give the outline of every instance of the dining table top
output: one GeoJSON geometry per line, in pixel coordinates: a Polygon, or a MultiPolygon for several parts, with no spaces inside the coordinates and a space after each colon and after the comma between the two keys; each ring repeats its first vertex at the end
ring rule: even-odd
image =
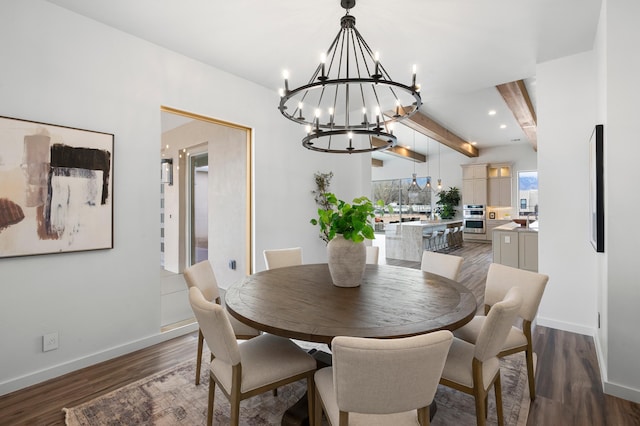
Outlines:
{"type": "Polygon", "coordinates": [[[389,265],[366,265],[365,271],[361,285],[357,287],[340,287],[333,285],[327,264],[305,264],[296,266],[273,269],[255,273],[230,286],[226,292],[225,302],[228,312],[241,322],[268,333],[296,339],[327,344],[337,335],[376,338],[396,338],[417,335],[444,329],[455,330],[470,321],[476,313],[477,305],[474,295],[463,285],[445,277],[416,269],[389,265]]]}

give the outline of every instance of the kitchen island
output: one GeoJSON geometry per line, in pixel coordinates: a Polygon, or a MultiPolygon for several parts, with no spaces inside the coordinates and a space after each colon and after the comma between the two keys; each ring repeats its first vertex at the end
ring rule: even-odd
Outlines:
{"type": "Polygon", "coordinates": [[[494,228],[492,236],[493,262],[521,269],[538,272],[538,231],[537,222],[532,223],[527,227],[523,227],[519,224],[515,222],[511,222],[494,228]]]}
{"type": "Polygon", "coordinates": [[[385,224],[385,243],[386,257],[388,258],[411,261],[421,261],[424,248],[423,235],[427,235],[433,232],[461,226],[463,222],[459,219],[452,219],[450,220],[416,221],[412,222],[391,223],[385,224]]]}

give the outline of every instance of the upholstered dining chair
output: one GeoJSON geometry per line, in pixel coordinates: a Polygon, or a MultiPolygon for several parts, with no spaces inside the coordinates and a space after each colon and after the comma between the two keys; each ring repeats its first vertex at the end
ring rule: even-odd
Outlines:
{"type": "MultiPolygon", "coordinates": [[[[209,260],[204,260],[185,269],[183,274],[188,287],[197,287],[203,294],[206,300],[220,304],[224,304],[224,299],[217,284],[217,281],[209,260]]],[[[229,317],[236,338],[243,340],[252,338],[257,336],[261,333],[256,329],[244,324],[233,317],[229,317]]],[[[201,365],[204,337],[200,328],[198,335],[198,339],[195,383],[197,386],[200,382],[201,365]]]]}
{"type": "Polygon", "coordinates": [[[198,287],[190,287],[189,292],[190,304],[213,356],[210,366],[210,380],[208,396],[207,424],[212,426],[213,418],[215,387],[217,385],[230,402],[230,425],[235,426],[239,424],[240,401],[298,380],[306,379],[309,399],[308,410],[311,425],[313,425],[314,406],[314,376],[317,366],[315,359],[288,339],[269,334],[263,334],[240,344],[236,340],[228,315],[222,306],[207,301],[198,287]]]}
{"type": "Polygon", "coordinates": [[[488,314],[481,328],[475,345],[455,337],[449,351],[440,382],[441,384],[474,396],[475,401],[477,425],[482,426],[486,425],[487,409],[487,399],[490,388],[494,386],[498,422],[499,426],[504,425],[500,376],[500,364],[497,355],[505,340],[522,304],[522,297],[518,288],[511,288],[502,301],[495,304],[488,314]]]}
{"type": "Polygon", "coordinates": [[[266,267],[268,269],[272,269],[290,266],[301,265],[302,263],[302,247],[295,247],[293,248],[275,249],[265,250],[263,251],[266,267]]]}
{"type": "Polygon", "coordinates": [[[445,330],[406,338],[390,339],[379,339],[339,336],[332,339],[333,365],[319,370],[315,374],[316,391],[315,412],[315,424],[320,426],[323,410],[331,426],[360,425],[429,425],[429,407],[433,400],[444,365],[453,337],[450,331],[445,330]]]}
{"type": "Polygon", "coordinates": [[[366,246],[366,264],[378,264],[379,254],[379,247],[377,246],[366,246]]]}
{"type": "MultiPolygon", "coordinates": [[[[522,294],[523,302],[518,315],[522,318],[522,328],[512,326],[504,344],[497,356],[502,357],[524,351],[526,360],[530,399],[535,401],[535,375],[531,326],[535,317],[549,277],[547,275],[519,269],[499,264],[492,263],[489,268],[486,283],[484,301],[485,316],[490,311],[491,306],[503,298],[506,293],[513,287],[518,287],[522,294]]],[[[475,343],[486,317],[482,316],[476,316],[467,324],[454,332],[454,336],[471,343],[475,343]]]]}
{"type": "Polygon", "coordinates": [[[421,266],[422,271],[434,273],[456,281],[458,281],[459,276],[464,258],[457,256],[429,251],[424,250],[422,255],[421,266]]]}

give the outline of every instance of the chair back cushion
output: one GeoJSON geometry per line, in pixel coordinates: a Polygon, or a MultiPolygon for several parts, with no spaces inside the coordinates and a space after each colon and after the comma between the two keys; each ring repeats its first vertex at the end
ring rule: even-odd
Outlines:
{"type": "Polygon", "coordinates": [[[459,275],[463,261],[462,257],[433,252],[431,251],[423,251],[421,266],[422,271],[434,273],[456,281],[458,281],[459,275]]]}
{"type": "Polygon", "coordinates": [[[189,299],[191,306],[207,344],[214,357],[230,365],[235,365],[240,363],[240,353],[234,332],[226,312],[223,307],[215,303],[207,301],[200,290],[196,287],[189,288],[189,299]]]}
{"type": "Polygon", "coordinates": [[[184,278],[189,288],[196,287],[200,290],[207,301],[215,302],[220,296],[219,287],[218,289],[217,281],[209,260],[205,260],[186,268],[183,272],[184,278]]]}
{"type": "Polygon", "coordinates": [[[395,339],[373,339],[339,336],[332,340],[334,389],[339,409],[343,411],[373,414],[385,414],[403,412],[427,406],[432,402],[452,340],[452,333],[448,331],[440,331],[412,337],[395,339]]]}
{"type": "Polygon", "coordinates": [[[513,287],[507,293],[502,301],[497,303],[492,307],[487,316],[478,335],[476,342],[474,357],[483,362],[489,359],[497,356],[505,342],[509,332],[517,316],[522,303],[522,296],[518,287],[513,287]]]}
{"type": "Polygon", "coordinates": [[[268,269],[272,269],[290,266],[302,265],[302,248],[296,247],[292,248],[265,250],[263,251],[266,267],[268,269]]]}
{"type": "Polygon", "coordinates": [[[547,275],[515,268],[499,264],[492,263],[489,268],[486,282],[485,295],[485,305],[492,306],[502,300],[508,291],[513,287],[519,287],[523,301],[522,305],[520,309],[519,316],[526,320],[531,321],[535,318],[545,288],[549,278],[547,275]]]}

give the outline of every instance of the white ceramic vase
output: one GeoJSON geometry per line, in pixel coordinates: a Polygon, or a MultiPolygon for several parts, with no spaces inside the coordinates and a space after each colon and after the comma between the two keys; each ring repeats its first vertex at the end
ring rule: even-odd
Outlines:
{"type": "Polygon", "coordinates": [[[346,240],[342,235],[337,235],[327,244],[328,261],[328,265],[332,280],[334,285],[341,287],[356,287],[360,285],[363,277],[366,264],[366,250],[364,242],[356,243],[350,240],[346,240]]]}

